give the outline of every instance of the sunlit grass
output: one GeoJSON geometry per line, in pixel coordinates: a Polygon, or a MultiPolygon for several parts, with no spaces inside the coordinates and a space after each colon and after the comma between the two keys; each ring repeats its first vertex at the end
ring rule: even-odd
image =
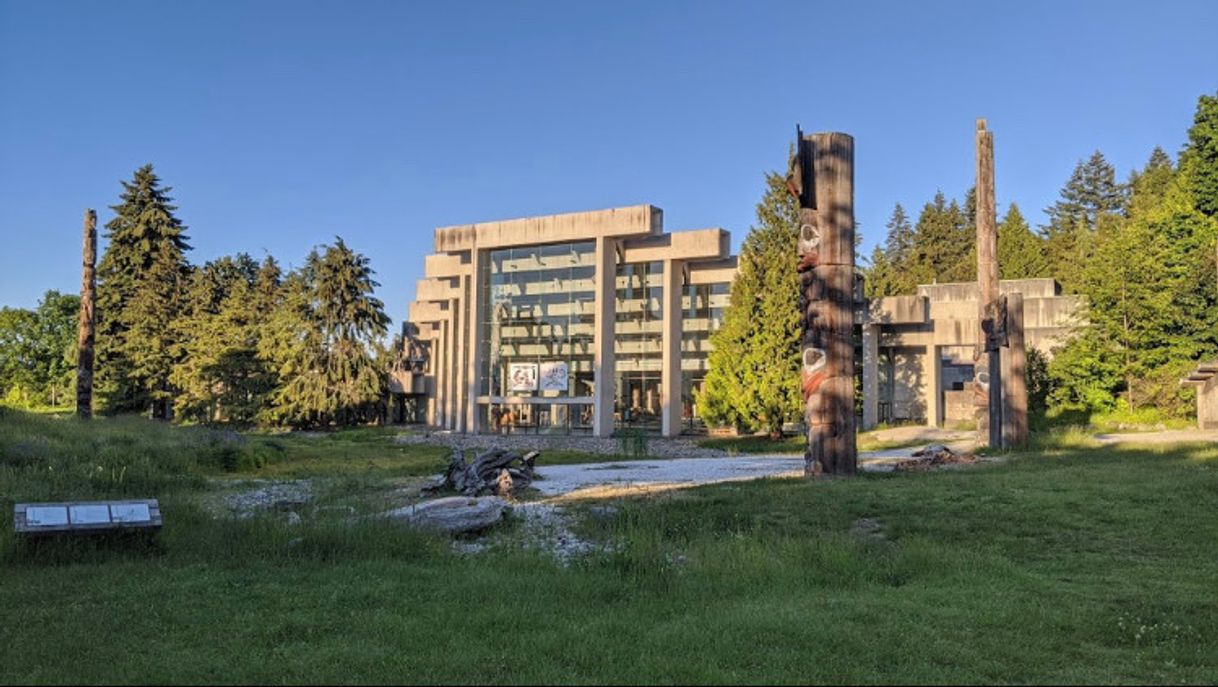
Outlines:
{"type": "MultiPolygon", "coordinates": [[[[885,683],[1212,683],[1218,672],[1218,562],[1212,551],[1218,536],[1218,448],[1203,444],[1175,447],[1087,447],[1067,435],[993,465],[921,474],[895,474],[826,481],[776,480],[728,484],[619,503],[616,513],[579,524],[580,535],[613,545],[568,567],[516,545],[518,534],[509,523],[489,552],[456,556],[445,540],[374,521],[353,524],[339,514],[306,512],[299,526],[270,515],[243,521],[213,518],[201,507],[198,475],[227,474],[201,457],[181,473],[168,470],[158,451],[210,445],[210,438],[179,429],[120,423],[90,426],[91,446],[113,457],[128,449],[160,472],[166,527],[155,542],[75,540],[18,546],[6,519],[0,553],[0,682],[96,682],[885,683]],[[853,533],[860,517],[878,522],[878,533],[853,533]]],[[[393,460],[380,441],[359,436],[288,439],[281,454],[295,455],[331,485],[323,499],[358,498],[394,466],[348,470],[336,455],[393,460]]],[[[15,441],[32,441],[27,454],[66,460],[56,427],[41,443],[0,417],[0,455],[9,466],[15,441]]],[[[3,483],[5,498],[54,491],[23,478],[3,483]]]]}

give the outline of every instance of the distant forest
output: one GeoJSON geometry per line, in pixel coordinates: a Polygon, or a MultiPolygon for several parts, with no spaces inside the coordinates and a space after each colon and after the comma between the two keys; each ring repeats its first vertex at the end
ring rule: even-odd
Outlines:
{"type": "MultiPolygon", "coordinates": [[[[96,312],[96,386],[98,411],[110,413],[143,413],[155,418],[204,423],[283,425],[302,427],[364,423],[382,419],[390,354],[383,342],[389,321],[382,302],[372,295],[376,285],[368,259],[350,249],[341,238],[312,250],[301,267],[285,274],[273,256],[258,261],[243,253],[195,265],[188,261],[189,239],[170,196],[149,164],[126,181],[114,217],[105,227],[106,248],[99,261],[96,312]]],[[[34,310],[0,309],[0,393],[7,404],[27,407],[73,403],[78,297],[50,291],[34,310]]]]}

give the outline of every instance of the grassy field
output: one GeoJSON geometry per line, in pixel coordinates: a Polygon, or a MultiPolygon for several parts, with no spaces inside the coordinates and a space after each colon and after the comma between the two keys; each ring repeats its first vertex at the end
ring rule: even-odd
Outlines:
{"type": "MultiPolygon", "coordinates": [[[[886,475],[817,483],[775,480],[715,486],[624,504],[615,514],[584,522],[580,532],[617,546],[565,568],[516,544],[510,524],[496,547],[477,555],[454,555],[448,541],[377,523],[353,526],[319,515],[293,528],[276,519],[214,520],[196,504],[233,456],[216,436],[135,422],[98,423],[96,433],[65,425],[64,437],[29,438],[42,419],[0,414],[0,683],[135,682],[781,682],[1215,682],[1218,674],[1218,446],[1097,449],[1080,442],[1011,457],[1005,464],[923,474],[886,475]],[[109,540],[21,545],[8,536],[13,498],[148,494],[163,496],[166,527],[155,544],[109,540]],[[877,523],[875,535],[854,532],[861,517],[877,523]]],[[[387,455],[376,431],[311,439],[247,437],[236,456],[250,474],[287,469],[296,460],[318,474],[376,469],[407,476],[444,456],[387,455]]]]}

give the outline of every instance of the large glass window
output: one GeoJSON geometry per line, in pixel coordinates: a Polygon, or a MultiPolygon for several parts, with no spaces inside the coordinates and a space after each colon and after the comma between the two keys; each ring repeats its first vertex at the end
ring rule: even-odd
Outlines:
{"type": "MultiPolygon", "coordinates": [[[[510,248],[490,251],[479,280],[482,289],[478,341],[483,359],[478,388],[495,402],[510,398],[514,405],[523,402],[548,405],[541,398],[565,399],[592,396],[593,377],[595,242],[579,242],[510,248]]],[[[521,425],[567,427],[580,426],[581,415],[555,409],[524,411],[514,407],[505,413],[521,425]]]]}
{"type": "Polygon", "coordinates": [[[708,367],[708,359],[711,349],[710,336],[722,326],[724,314],[730,299],[730,282],[706,284],[691,284],[686,287],[682,300],[683,311],[681,356],[682,362],[682,420],[688,429],[704,426],[698,415],[696,399],[702,388],[708,367]]]}
{"type": "Polygon", "coordinates": [[[663,262],[618,264],[616,279],[615,358],[616,383],[614,423],[618,427],[641,428],[650,431],[659,431],[661,424],[661,398],[663,291],[663,262]]]}

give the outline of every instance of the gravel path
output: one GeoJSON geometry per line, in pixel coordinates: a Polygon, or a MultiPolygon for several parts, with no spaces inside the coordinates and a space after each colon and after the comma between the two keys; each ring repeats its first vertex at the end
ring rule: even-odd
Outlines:
{"type": "MultiPolygon", "coordinates": [[[[751,480],[772,477],[795,477],[803,475],[804,463],[802,456],[778,455],[753,455],[748,457],[686,458],[547,466],[538,465],[538,474],[543,478],[530,485],[552,500],[600,499],[632,494],[661,492],[714,483],[751,480]]],[[[867,472],[892,472],[895,464],[910,459],[915,447],[862,453],[859,457],[860,470],[867,472]]]]}

